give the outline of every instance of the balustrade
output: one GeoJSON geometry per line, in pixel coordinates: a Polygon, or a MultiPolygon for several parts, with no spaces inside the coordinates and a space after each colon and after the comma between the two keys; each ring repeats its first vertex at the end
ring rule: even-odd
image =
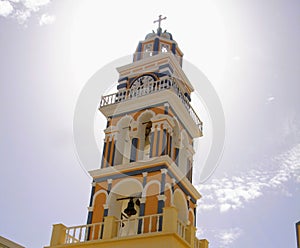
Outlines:
{"type": "Polygon", "coordinates": [[[183,104],[187,110],[191,117],[202,132],[202,123],[187,99],[182,92],[178,86],[176,81],[179,79],[171,78],[166,78],[153,82],[145,83],[144,85],[120,91],[116,93],[111,94],[101,97],[100,108],[106,106],[115,104],[126,101],[143,96],[147,95],[166,90],[170,90],[176,94],[183,104]]]}

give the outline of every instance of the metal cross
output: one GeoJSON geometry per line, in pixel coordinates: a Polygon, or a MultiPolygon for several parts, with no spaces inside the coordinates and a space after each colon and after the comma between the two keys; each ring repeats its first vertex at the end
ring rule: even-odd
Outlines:
{"type": "Polygon", "coordinates": [[[167,19],[167,17],[162,18],[162,15],[159,15],[159,19],[154,21],[153,23],[154,23],[158,22],[159,24],[158,28],[162,27],[161,26],[161,21],[167,19]]]}

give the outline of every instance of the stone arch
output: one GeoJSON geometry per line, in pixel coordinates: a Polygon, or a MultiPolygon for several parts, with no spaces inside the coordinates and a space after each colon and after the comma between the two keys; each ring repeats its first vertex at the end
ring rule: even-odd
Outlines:
{"type": "Polygon", "coordinates": [[[179,160],[178,162],[179,156],[180,144],[180,140],[181,136],[179,123],[176,117],[173,118],[174,122],[174,125],[172,139],[172,153],[171,155],[173,159],[177,165],[178,167],[179,160]]]}
{"type": "MultiPolygon", "coordinates": [[[[121,218],[121,214],[124,209],[125,208],[129,200],[122,200],[118,201],[118,199],[133,196],[140,196],[143,189],[142,183],[138,180],[134,178],[129,178],[122,180],[119,182],[112,188],[107,201],[108,207],[108,215],[110,216],[114,216],[119,219],[121,218]]],[[[137,212],[140,209],[136,208],[137,212]]],[[[138,216],[138,212],[137,214],[134,216],[138,216]]]]}
{"type": "Polygon", "coordinates": [[[108,195],[106,190],[100,189],[102,190],[99,190],[94,194],[92,203],[92,207],[96,206],[95,205],[95,200],[97,196],[98,198],[98,195],[103,194],[105,195],[105,199],[107,200],[108,195]]]}
{"type": "MultiPolygon", "coordinates": [[[[156,214],[158,213],[158,198],[160,194],[160,190],[161,184],[158,180],[150,180],[145,187],[143,194],[145,201],[145,211],[144,216],[156,214]]],[[[157,218],[151,220],[152,224],[151,226],[149,220],[151,219],[147,218],[146,217],[144,224],[144,233],[151,232],[155,231],[156,229],[158,219],[155,219],[157,218]]]]}
{"type": "Polygon", "coordinates": [[[122,164],[124,163],[128,163],[130,155],[130,135],[129,137],[130,130],[130,126],[133,119],[131,116],[125,115],[127,116],[123,116],[118,122],[117,125],[118,133],[116,136],[116,147],[114,163],[116,165],[122,164]]]}
{"type": "MultiPolygon", "coordinates": [[[[92,208],[93,208],[92,223],[96,223],[103,222],[104,220],[104,211],[105,211],[104,207],[106,203],[107,199],[107,192],[104,190],[100,190],[96,192],[93,197],[92,208]]],[[[92,233],[90,233],[89,240],[101,238],[100,237],[99,230],[99,226],[96,226],[91,228],[95,228],[92,233]],[[92,234],[93,232],[93,236],[92,234]]]]}
{"type": "Polygon", "coordinates": [[[169,207],[173,205],[173,195],[172,188],[171,184],[167,183],[165,186],[165,197],[166,195],[165,202],[165,207],[169,207]]]}
{"type": "Polygon", "coordinates": [[[138,158],[138,160],[141,160],[146,159],[150,157],[151,138],[152,122],[152,118],[156,115],[154,111],[150,110],[145,110],[142,114],[141,113],[137,119],[137,126],[138,130],[137,135],[139,138],[138,158]]]}
{"type": "Polygon", "coordinates": [[[142,196],[143,198],[147,196],[147,192],[150,186],[154,184],[157,184],[158,186],[158,191],[156,192],[152,192],[155,194],[159,194],[160,192],[160,190],[161,184],[159,180],[152,180],[148,182],[145,186],[143,190],[142,196]]]}
{"type": "Polygon", "coordinates": [[[195,225],[195,219],[194,210],[191,208],[189,208],[188,215],[188,219],[189,223],[187,224],[195,225]]]}
{"type": "Polygon", "coordinates": [[[186,175],[188,171],[189,165],[189,161],[188,163],[189,157],[188,151],[189,143],[189,139],[187,134],[185,130],[182,130],[181,135],[180,142],[179,157],[178,162],[178,166],[181,171],[184,174],[182,175],[186,175]]]}
{"type": "Polygon", "coordinates": [[[177,209],[178,213],[178,218],[185,223],[188,223],[188,209],[185,195],[180,189],[176,189],[174,193],[174,205],[177,209]]]}

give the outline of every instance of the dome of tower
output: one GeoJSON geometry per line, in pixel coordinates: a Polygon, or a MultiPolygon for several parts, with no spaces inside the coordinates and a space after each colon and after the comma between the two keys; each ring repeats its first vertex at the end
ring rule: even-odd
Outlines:
{"type": "Polygon", "coordinates": [[[163,38],[168,39],[173,41],[173,37],[171,33],[167,32],[167,31],[166,29],[163,33],[161,28],[158,28],[156,33],[153,29],[152,32],[146,35],[145,40],[151,39],[152,38],[156,36],[159,36],[163,38]]]}

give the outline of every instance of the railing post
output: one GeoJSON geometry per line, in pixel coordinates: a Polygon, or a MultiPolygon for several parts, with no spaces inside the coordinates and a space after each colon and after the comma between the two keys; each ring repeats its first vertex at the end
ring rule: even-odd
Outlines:
{"type": "Polygon", "coordinates": [[[52,230],[52,234],[50,244],[50,246],[53,246],[65,244],[66,238],[66,226],[65,226],[62,224],[54,224],[52,230]]]}
{"type": "Polygon", "coordinates": [[[191,224],[187,226],[186,235],[185,240],[186,238],[186,240],[191,246],[192,247],[194,248],[195,241],[196,227],[191,224]]]}
{"type": "Polygon", "coordinates": [[[163,232],[172,233],[176,233],[177,231],[177,225],[178,213],[176,208],[174,207],[167,207],[163,208],[163,221],[162,230],[163,232]]]}
{"type": "Polygon", "coordinates": [[[205,239],[201,239],[200,241],[199,239],[200,245],[200,247],[198,248],[208,248],[209,242],[205,239]]]}
{"type": "Polygon", "coordinates": [[[117,226],[116,217],[114,216],[108,216],[104,218],[104,226],[103,239],[109,239],[113,238],[117,236],[117,226]]]}

